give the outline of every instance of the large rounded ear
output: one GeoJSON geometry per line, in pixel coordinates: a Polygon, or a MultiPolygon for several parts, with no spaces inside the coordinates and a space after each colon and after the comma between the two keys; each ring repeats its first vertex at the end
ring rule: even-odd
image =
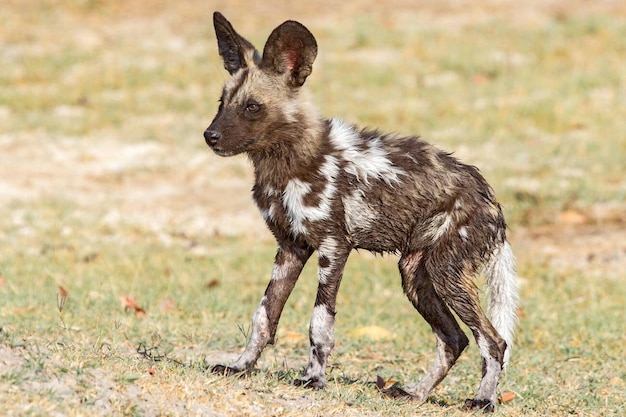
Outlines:
{"type": "Polygon", "coordinates": [[[223,60],[225,69],[232,75],[240,69],[260,64],[260,56],[252,44],[237,33],[234,29],[229,21],[219,12],[214,12],[213,19],[218,45],[219,53],[223,60]]]}
{"type": "Polygon", "coordinates": [[[301,24],[295,21],[286,21],[275,29],[269,37],[265,45],[262,59],[261,68],[265,70],[280,74],[289,74],[288,83],[294,87],[299,87],[303,85],[306,79],[312,73],[312,66],[317,54],[317,43],[314,37],[308,29],[301,24]]]}

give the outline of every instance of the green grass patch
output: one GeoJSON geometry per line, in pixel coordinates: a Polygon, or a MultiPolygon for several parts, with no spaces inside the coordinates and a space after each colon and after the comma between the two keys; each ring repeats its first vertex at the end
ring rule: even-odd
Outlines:
{"type": "MultiPolygon", "coordinates": [[[[412,415],[415,405],[382,399],[373,384],[376,375],[408,382],[418,379],[434,358],[434,340],[429,329],[402,294],[395,259],[354,255],[348,264],[338,306],[337,345],[331,362],[329,388],[322,393],[299,390],[289,385],[307,361],[307,326],[315,291],[315,270],[307,268],[288,303],[282,319],[277,345],[266,350],[257,373],[248,380],[222,379],[206,373],[205,367],[243,350],[251,316],[268,280],[274,248],[273,244],[251,245],[246,240],[218,238],[204,241],[211,253],[199,256],[182,247],[167,248],[143,243],[120,246],[108,243],[92,245],[88,252],[81,249],[80,241],[66,240],[60,245],[54,238],[39,247],[10,249],[1,267],[4,284],[0,287],[1,347],[16,359],[0,372],[6,396],[15,405],[35,404],[34,413],[43,412],[49,404],[58,403],[52,409],[66,413],[77,405],[81,411],[93,410],[97,403],[112,407],[110,394],[89,390],[90,381],[102,371],[115,377],[109,382],[140,414],[148,405],[128,397],[128,392],[158,380],[162,391],[184,381],[255,395],[269,396],[269,392],[283,392],[325,404],[321,409],[340,406],[373,412],[412,415]],[[353,336],[353,329],[374,325],[389,330],[395,337],[378,341],[353,336]],[[122,295],[132,298],[146,313],[138,315],[119,300],[122,295]],[[59,285],[69,293],[64,303],[59,301],[59,285]],[[80,405],[73,403],[76,394],[86,396],[80,405]],[[19,398],[10,386],[21,386],[19,398]]],[[[625,376],[621,366],[624,337],[621,324],[625,292],[619,276],[598,277],[592,281],[579,274],[560,273],[525,261],[519,268],[526,282],[522,289],[522,314],[513,363],[500,388],[518,394],[516,400],[499,408],[508,415],[619,414],[625,376]]],[[[455,415],[459,403],[472,394],[480,379],[479,355],[473,344],[421,411],[438,415],[455,415]]],[[[223,391],[220,398],[225,399],[230,391],[223,391]]],[[[275,400],[266,398],[267,406],[275,400]]]]}

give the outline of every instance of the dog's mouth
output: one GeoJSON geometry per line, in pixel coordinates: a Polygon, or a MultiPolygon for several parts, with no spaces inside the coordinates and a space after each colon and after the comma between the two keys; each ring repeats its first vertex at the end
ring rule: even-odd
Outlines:
{"type": "Polygon", "coordinates": [[[233,156],[247,151],[249,147],[254,141],[254,139],[246,139],[239,142],[234,146],[225,146],[219,142],[210,148],[219,156],[226,157],[233,156]]]}
{"type": "Polygon", "coordinates": [[[235,151],[228,149],[223,149],[217,146],[212,148],[215,154],[222,157],[226,157],[233,156],[239,153],[241,153],[241,151],[235,151]]]}

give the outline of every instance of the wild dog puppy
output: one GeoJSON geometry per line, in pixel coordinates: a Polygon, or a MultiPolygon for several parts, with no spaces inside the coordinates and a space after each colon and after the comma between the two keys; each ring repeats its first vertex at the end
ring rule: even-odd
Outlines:
{"type": "Polygon", "coordinates": [[[400,255],[399,266],[403,289],[410,301],[431,326],[437,340],[437,359],[420,381],[389,393],[423,401],[445,376],[469,342],[451,311],[471,329],[482,358],[482,379],[475,397],[466,401],[463,408],[494,411],[498,379],[508,359],[512,343],[518,297],[513,253],[506,237],[506,227],[500,204],[477,168],[462,163],[450,155],[415,137],[406,137],[357,128],[341,120],[321,118],[302,86],[311,73],[318,46],[312,34],[300,22],[286,21],[271,33],[262,54],[240,36],[222,14],[215,12],[214,21],[219,53],[230,76],[223,89],[218,113],[203,135],[209,147],[221,157],[245,153],[253,163],[255,178],[253,197],[278,245],[271,280],[252,319],[252,332],[244,352],[234,364],[213,366],[212,372],[229,375],[251,372],[266,344],[273,344],[281,312],[307,260],[317,250],[319,285],[310,323],[310,359],[298,384],[318,389],[325,387],[325,371],[333,344],[337,293],[347,259],[353,248],[400,255]],[[482,311],[473,278],[483,270],[490,295],[488,304],[491,320],[482,311]]]}

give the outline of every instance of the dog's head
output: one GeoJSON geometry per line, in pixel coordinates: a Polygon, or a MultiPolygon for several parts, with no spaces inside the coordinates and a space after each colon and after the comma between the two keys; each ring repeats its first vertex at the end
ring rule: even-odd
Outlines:
{"type": "Polygon", "coordinates": [[[230,73],[231,77],[224,86],[217,115],[204,133],[205,140],[215,153],[222,156],[229,156],[245,152],[262,152],[277,144],[287,126],[300,122],[302,110],[298,96],[299,89],[311,73],[313,63],[317,54],[317,44],[315,39],[306,27],[296,21],[286,21],[275,29],[268,38],[261,56],[251,43],[238,34],[227,19],[220,12],[215,12],[213,17],[219,52],[223,60],[225,69],[230,73]]]}

